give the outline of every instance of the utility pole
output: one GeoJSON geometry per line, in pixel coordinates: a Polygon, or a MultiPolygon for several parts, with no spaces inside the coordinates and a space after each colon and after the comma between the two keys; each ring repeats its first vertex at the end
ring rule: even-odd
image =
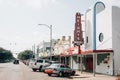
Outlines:
{"type": "Polygon", "coordinates": [[[50,30],[50,60],[52,60],[52,25],[49,26],[45,24],[37,24],[39,25],[43,25],[49,28],[50,30]]]}

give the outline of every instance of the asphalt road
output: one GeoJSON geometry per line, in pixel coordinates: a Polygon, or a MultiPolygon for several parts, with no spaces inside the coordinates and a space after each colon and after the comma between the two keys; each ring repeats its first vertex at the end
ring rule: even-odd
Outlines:
{"type": "Polygon", "coordinates": [[[34,72],[31,70],[32,69],[20,62],[20,64],[16,65],[18,64],[13,64],[12,62],[10,63],[0,63],[0,80],[73,80],[71,78],[65,77],[56,77],[54,74],[53,77],[50,77],[46,74],[42,72],[34,72]]]}

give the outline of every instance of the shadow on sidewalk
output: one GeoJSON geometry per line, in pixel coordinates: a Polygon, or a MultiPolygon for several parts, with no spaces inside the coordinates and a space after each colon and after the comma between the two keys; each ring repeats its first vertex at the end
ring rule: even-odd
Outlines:
{"type": "Polygon", "coordinates": [[[80,76],[80,74],[76,74],[75,76],[71,76],[71,78],[89,78],[89,76],[80,76]]]}
{"type": "Polygon", "coordinates": [[[74,76],[74,78],[90,78],[88,77],[79,77],[81,76],[78,77],[74,76]]]}

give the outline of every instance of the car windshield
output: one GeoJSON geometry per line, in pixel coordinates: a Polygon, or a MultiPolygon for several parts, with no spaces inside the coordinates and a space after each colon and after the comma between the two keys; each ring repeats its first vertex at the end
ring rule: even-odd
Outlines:
{"type": "Polygon", "coordinates": [[[50,61],[50,64],[54,64],[59,63],[58,61],[50,61]]]}
{"type": "Polygon", "coordinates": [[[59,66],[62,68],[71,68],[68,66],[63,64],[59,66]]]}
{"type": "Polygon", "coordinates": [[[59,64],[51,64],[49,67],[53,68],[54,66],[54,68],[59,67],[59,64]]]}
{"type": "Polygon", "coordinates": [[[32,62],[36,61],[36,59],[30,59],[30,62],[32,62]]]}

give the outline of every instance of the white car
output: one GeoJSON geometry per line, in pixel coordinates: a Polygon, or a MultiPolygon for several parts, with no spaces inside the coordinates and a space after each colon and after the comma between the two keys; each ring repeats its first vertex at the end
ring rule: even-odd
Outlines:
{"type": "Polygon", "coordinates": [[[50,65],[50,62],[48,60],[44,59],[34,59],[29,62],[29,66],[31,67],[33,71],[38,71],[36,70],[42,71],[44,69],[41,69],[48,65],[50,65]]]}

